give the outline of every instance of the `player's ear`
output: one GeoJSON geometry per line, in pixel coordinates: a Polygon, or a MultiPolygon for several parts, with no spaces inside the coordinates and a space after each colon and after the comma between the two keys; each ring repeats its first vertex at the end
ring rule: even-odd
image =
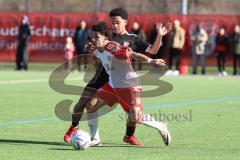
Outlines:
{"type": "Polygon", "coordinates": [[[124,19],[124,24],[127,25],[128,21],[124,19]]]}

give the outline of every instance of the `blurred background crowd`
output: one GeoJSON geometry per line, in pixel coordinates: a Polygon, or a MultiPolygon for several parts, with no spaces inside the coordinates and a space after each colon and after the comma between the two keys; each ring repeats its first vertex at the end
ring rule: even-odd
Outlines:
{"type": "MultiPolygon", "coordinates": [[[[63,36],[64,42],[62,49],[62,54],[58,54],[63,60],[67,61],[65,68],[67,72],[72,70],[72,63],[70,60],[75,56],[79,56],[77,59],[78,71],[85,70],[88,62],[87,56],[81,56],[87,54],[86,46],[89,30],[94,22],[87,19],[91,13],[108,13],[113,7],[122,7],[126,9],[132,17],[129,21],[128,28],[128,33],[137,35],[144,40],[152,44],[155,40],[157,33],[157,28],[160,24],[170,20],[173,24],[173,30],[167,36],[163,37],[161,46],[157,54],[152,58],[162,58],[166,60],[169,71],[165,74],[176,76],[180,74],[206,74],[208,66],[215,67],[216,72],[219,76],[236,75],[240,73],[239,69],[240,65],[240,13],[239,9],[240,5],[237,0],[221,0],[217,1],[197,0],[137,0],[133,1],[119,0],[92,0],[86,1],[82,0],[54,1],[50,0],[46,1],[42,0],[37,1],[29,0],[22,1],[20,0],[13,0],[9,1],[3,0],[0,3],[0,11],[6,15],[8,12],[21,13],[21,23],[18,27],[18,40],[15,54],[16,70],[28,70],[28,62],[31,61],[31,50],[28,49],[30,39],[34,36],[32,33],[32,23],[30,18],[32,13],[45,13],[43,16],[47,16],[46,13],[57,13],[65,14],[72,13],[80,15],[80,18],[76,19],[77,23],[73,25],[74,29],[73,34],[67,34],[63,36]],[[198,20],[193,19],[190,24],[187,19],[191,16],[197,16],[198,20]],[[144,19],[144,14],[149,16],[153,15],[151,21],[144,19]],[[211,23],[211,19],[215,16],[220,20],[211,23]],[[81,14],[85,14],[89,14],[81,19],[81,14]],[[159,15],[162,17],[153,19],[159,15]],[[222,15],[225,19],[221,20],[222,15]],[[210,18],[207,16],[213,16],[210,18]]],[[[133,67],[137,70],[142,70],[144,66],[139,62],[134,62],[133,67]]],[[[1,59],[1,53],[4,48],[0,48],[0,61],[9,61],[4,58],[1,59]]],[[[0,40],[4,38],[0,36],[0,40]]],[[[59,39],[53,39],[56,41],[59,39]]]]}

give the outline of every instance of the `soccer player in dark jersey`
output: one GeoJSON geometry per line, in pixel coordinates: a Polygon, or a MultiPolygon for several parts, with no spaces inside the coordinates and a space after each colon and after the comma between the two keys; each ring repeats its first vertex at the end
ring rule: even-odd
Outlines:
{"type": "MultiPolygon", "coordinates": [[[[109,82],[104,84],[102,88],[98,90],[97,94],[95,95],[96,99],[95,103],[92,108],[87,108],[89,115],[96,114],[93,118],[97,117],[98,109],[106,105],[107,105],[111,108],[114,104],[119,103],[127,114],[128,116],[128,123],[134,124],[134,127],[137,123],[142,124],[155,129],[159,132],[161,136],[164,136],[164,144],[169,145],[171,141],[171,136],[169,132],[165,123],[156,121],[155,118],[148,114],[143,112],[142,93],[142,88],[141,83],[135,71],[133,70],[131,62],[131,58],[142,61],[155,66],[165,66],[164,60],[160,59],[152,59],[142,54],[133,51],[129,47],[123,46],[113,41],[109,41],[107,29],[107,26],[105,22],[101,22],[93,26],[92,31],[92,35],[95,49],[92,51],[94,63],[102,65],[105,69],[109,77],[109,82]]],[[[126,135],[124,137],[124,142],[132,144],[132,140],[137,138],[133,135],[130,137],[126,135]]],[[[137,141],[134,145],[143,146],[141,142],[137,141]]],[[[92,141],[91,145],[92,145],[97,141],[92,141]]]]}
{"type": "MultiPolygon", "coordinates": [[[[111,20],[111,24],[113,33],[112,40],[121,44],[125,45],[127,44],[133,51],[142,53],[146,52],[152,54],[156,54],[159,48],[160,48],[162,36],[166,35],[170,31],[172,27],[171,23],[169,23],[165,26],[160,26],[157,37],[153,45],[151,45],[138,37],[136,35],[130,34],[126,31],[127,20],[128,18],[128,13],[124,9],[120,8],[116,8],[111,11],[109,15],[111,20]]],[[[99,88],[101,88],[104,84],[108,82],[108,75],[103,67],[101,69],[99,74],[97,70],[96,76],[90,81],[84,90],[80,99],[78,103],[75,105],[72,116],[72,124],[67,132],[64,137],[65,142],[69,143],[71,138],[72,134],[78,130],[78,124],[80,120],[84,110],[87,105],[91,105],[91,101],[93,101],[93,98],[99,88]]],[[[89,120],[89,124],[92,140],[95,140],[97,144],[101,142],[98,132],[98,118],[89,120]]],[[[135,131],[136,126],[135,125],[127,122],[126,137],[129,139],[123,141],[128,141],[128,143],[135,145],[139,144],[138,140],[133,136],[135,131]]]]}

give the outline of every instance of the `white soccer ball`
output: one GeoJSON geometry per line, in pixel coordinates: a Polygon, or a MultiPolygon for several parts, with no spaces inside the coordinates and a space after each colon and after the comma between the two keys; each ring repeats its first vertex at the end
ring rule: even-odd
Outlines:
{"type": "Polygon", "coordinates": [[[90,144],[91,140],[90,136],[87,132],[82,130],[79,130],[75,133],[74,133],[71,139],[71,143],[74,149],[79,150],[84,150],[90,147],[90,144]]]}

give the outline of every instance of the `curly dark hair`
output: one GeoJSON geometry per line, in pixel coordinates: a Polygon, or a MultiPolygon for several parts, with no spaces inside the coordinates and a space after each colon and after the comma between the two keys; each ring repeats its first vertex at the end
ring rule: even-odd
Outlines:
{"type": "Polygon", "coordinates": [[[111,32],[109,30],[108,25],[104,22],[100,22],[92,26],[92,31],[94,31],[98,32],[103,35],[107,37],[111,38],[111,32]]]}
{"type": "Polygon", "coordinates": [[[109,14],[110,17],[119,16],[123,19],[127,20],[128,19],[128,15],[127,11],[122,8],[115,8],[111,10],[109,14]]]}

